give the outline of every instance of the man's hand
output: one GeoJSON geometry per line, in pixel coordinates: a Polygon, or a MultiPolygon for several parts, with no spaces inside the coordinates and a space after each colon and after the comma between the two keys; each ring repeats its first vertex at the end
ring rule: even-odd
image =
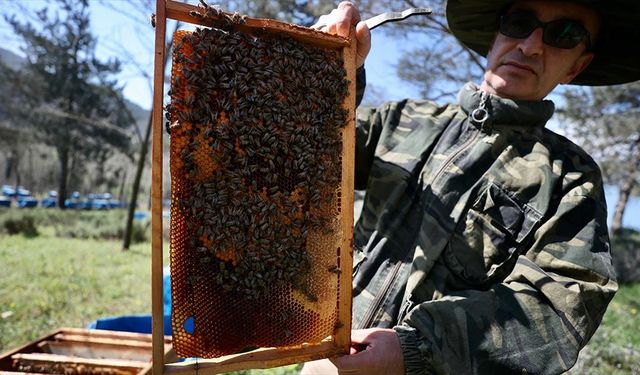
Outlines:
{"type": "Polygon", "coordinates": [[[357,45],[356,67],[362,67],[371,47],[371,37],[370,32],[365,23],[361,21],[359,12],[356,6],[352,3],[348,1],[342,1],[330,14],[321,16],[316,24],[311,27],[325,32],[345,37],[349,37],[352,28],[355,26],[355,41],[357,45]]]}
{"type": "Polygon", "coordinates": [[[350,355],[334,358],[330,360],[324,360],[307,363],[304,367],[301,374],[306,375],[354,374],[371,375],[399,375],[404,374],[404,360],[399,340],[395,331],[391,329],[372,328],[363,330],[353,330],[351,336],[352,346],[350,355]]]}

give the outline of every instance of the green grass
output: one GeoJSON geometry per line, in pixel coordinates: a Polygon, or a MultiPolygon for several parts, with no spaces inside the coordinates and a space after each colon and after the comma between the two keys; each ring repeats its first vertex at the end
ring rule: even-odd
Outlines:
{"type": "Polygon", "coordinates": [[[640,284],[621,285],[620,290],[614,298],[614,303],[611,304],[603,320],[603,324],[607,327],[612,343],[623,346],[630,345],[640,351],[640,284]]]}
{"type": "Polygon", "coordinates": [[[119,241],[108,241],[64,239],[47,236],[29,237],[17,235],[4,237],[0,242],[0,260],[3,275],[0,279],[0,312],[4,318],[0,319],[0,352],[28,342],[59,327],[83,327],[99,317],[114,315],[150,312],[150,252],[148,244],[138,244],[126,252],[120,251],[121,245],[119,241]]]}
{"type": "MultiPolygon", "coordinates": [[[[123,209],[106,210],[102,211],[66,210],[38,208],[22,209],[0,208],[0,233],[7,234],[24,234],[31,237],[37,236],[41,230],[52,230],[57,237],[111,240],[122,239],[127,211],[123,209]]],[[[148,241],[149,220],[133,220],[132,243],[148,241]]]]}
{"type": "MultiPolygon", "coordinates": [[[[102,240],[59,238],[52,227],[39,226],[39,236],[9,235],[0,235],[0,264],[2,275],[0,279],[0,353],[15,348],[62,327],[83,327],[97,318],[122,314],[150,313],[150,246],[147,242],[134,245],[129,252],[122,252],[120,240],[102,240]]],[[[605,315],[602,324],[587,347],[581,354],[578,362],[571,374],[615,375],[640,374],[640,284],[629,284],[621,286],[605,315]]],[[[297,365],[283,368],[259,371],[255,370],[234,373],[237,375],[254,374],[284,375],[297,373],[297,365]]]]}
{"type": "MultiPolygon", "coordinates": [[[[55,231],[49,227],[44,227],[39,236],[29,237],[22,235],[0,235],[0,261],[2,276],[0,280],[0,353],[16,348],[62,327],[74,327],[81,328],[98,318],[117,315],[151,314],[150,255],[150,243],[135,244],[128,252],[121,252],[121,241],[105,241],[54,237],[55,231]]],[[[234,375],[289,375],[298,373],[299,365],[266,370],[237,371],[234,375]]],[[[166,248],[164,264],[168,265],[166,248]]]]}
{"type": "Polygon", "coordinates": [[[587,346],[581,353],[577,364],[569,373],[575,375],[617,375],[640,374],[640,284],[622,285],[610,305],[598,330],[592,338],[587,346]]]}

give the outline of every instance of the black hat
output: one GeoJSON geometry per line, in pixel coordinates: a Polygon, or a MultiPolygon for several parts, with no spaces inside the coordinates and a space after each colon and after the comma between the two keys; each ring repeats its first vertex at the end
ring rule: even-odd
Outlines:
{"type": "MultiPolygon", "coordinates": [[[[586,69],[573,79],[571,84],[595,86],[600,85],[612,85],[635,81],[640,79],[640,1],[634,0],[575,0],[571,2],[592,7],[600,14],[602,21],[602,26],[593,48],[594,58],[586,69]]],[[[448,0],[446,10],[449,27],[455,36],[466,46],[483,56],[487,55],[497,31],[499,15],[514,0],[448,0]]]]}

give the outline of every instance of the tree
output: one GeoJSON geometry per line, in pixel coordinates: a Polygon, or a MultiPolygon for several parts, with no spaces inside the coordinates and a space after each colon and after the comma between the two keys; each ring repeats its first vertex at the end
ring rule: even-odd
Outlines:
{"type": "Polygon", "coordinates": [[[618,201],[615,207],[611,230],[613,234],[620,234],[622,229],[622,220],[626,206],[630,197],[637,194],[640,181],[640,82],[617,86],[581,87],[565,90],[566,106],[558,112],[566,119],[566,129],[568,134],[579,142],[601,165],[605,180],[609,184],[617,186],[620,192],[618,201]]]}
{"type": "Polygon", "coordinates": [[[28,62],[17,71],[4,65],[0,66],[0,80],[4,80],[11,87],[0,94],[4,102],[9,121],[15,126],[33,129],[37,140],[53,147],[56,151],[59,167],[59,206],[64,209],[64,201],[67,195],[67,186],[72,162],[78,165],[105,149],[114,149],[124,152],[128,151],[130,134],[125,130],[134,123],[123,101],[121,91],[111,76],[120,70],[118,61],[102,62],[95,57],[96,41],[89,28],[88,0],[59,0],[57,9],[44,8],[36,13],[38,24],[29,21],[21,22],[16,16],[4,18],[14,31],[24,42],[23,51],[27,56],[28,62]]]}
{"type": "Polygon", "coordinates": [[[5,156],[7,162],[3,174],[4,180],[8,182],[13,180],[16,186],[21,185],[21,174],[20,163],[23,157],[25,150],[28,145],[28,136],[25,132],[0,122],[0,149],[5,156]]]}
{"type": "MultiPolygon", "coordinates": [[[[333,2],[327,0],[311,1],[294,1],[280,0],[271,2],[259,1],[231,1],[216,2],[225,11],[246,13],[252,17],[273,18],[305,25],[311,25],[322,14],[331,10],[333,2]]],[[[144,136],[141,139],[136,170],[133,181],[129,206],[123,238],[123,250],[127,251],[130,246],[134,215],[141,183],[142,172],[146,164],[151,130],[151,114],[150,114],[144,136]]],[[[152,2],[144,0],[130,3],[128,8],[114,7],[109,1],[102,4],[134,20],[140,25],[146,24],[146,19],[155,9],[152,2]]],[[[121,48],[116,47],[120,54],[129,57],[127,62],[135,66],[142,76],[148,79],[150,87],[152,80],[151,69],[144,69],[136,59],[121,48]]],[[[170,58],[170,48],[172,44],[172,34],[170,34],[166,49],[166,57],[170,58]]],[[[174,29],[178,29],[180,25],[176,24],[174,29]]],[[[148,35],[143,32],[136,35],[148,35]]],[[[153,46],[154,44],[150,42],[146,45],[153,46]]],[[[151,33],[147,37],[152,40],[151,33]]],[[[164,61],[165,68],[168,60],[164,61]]]]}
{"type": "MultiPolygon", "coordinates": [[[[445,14],[446,0],[435,0],[426,4],[431,8],[433,13],[427,16],[416,16],[408,18],[398,23],[388,25],[373,31],[374,33],[383,32],[397,38],[399,42],[409,46],[403,54],[398,57],[397,74],[400,79],[416,87],[423,98],[435,101],[445,100],[449,101],[454,100],[461,87],[465,82],[477,80],[484,73],[484,58],[459,43],[448,28],[445,14]]],[[[418,4],[412,0],[364,0],[359,2],[363,19],[390,10],[400,11],[409,8],[425,7],[425,4],[418,4]]]]}

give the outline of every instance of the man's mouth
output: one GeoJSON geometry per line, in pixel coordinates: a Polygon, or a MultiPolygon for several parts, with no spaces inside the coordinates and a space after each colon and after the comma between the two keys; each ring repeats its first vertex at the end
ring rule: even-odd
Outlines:
{"type": "Polygon", "coordinates": [[[537,75],[537,73],[535,69],[528,65],[512,61],[508,61],[502,64],[503,65],[513,67],[514,67],[518,69],[528,71],[532,73],[533,74],[537,75]]]}

